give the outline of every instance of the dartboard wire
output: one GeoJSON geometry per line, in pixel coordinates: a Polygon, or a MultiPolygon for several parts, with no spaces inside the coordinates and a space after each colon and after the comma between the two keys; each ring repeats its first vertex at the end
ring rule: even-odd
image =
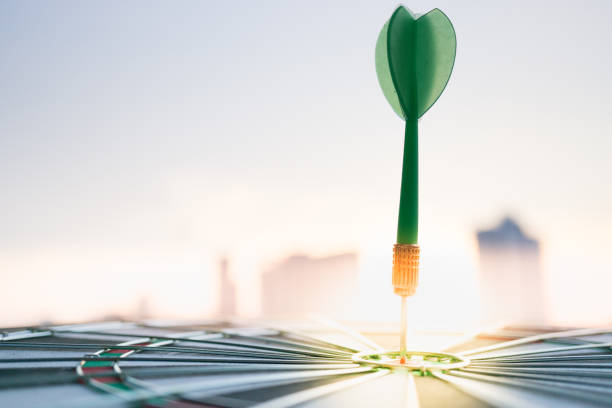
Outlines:
{"type": "Polygon", "coordinates": [[[95,331],[113,329],[129,329],[138,328],[138,324],[136,322],[114,321],[101,321],[103,322],[84,323],[60,325],[49,326],[45,328],[47,329],[56,332],[84,333],[88,331],[95,331]]]}
{"type": "MultiPolygon", "coordinates": [[[[515,361],[519,362],[524,361],[546,360],[548,357],[537,356],[543,354],[564,352],[568,351],[583,350],[602,348],[608,349],[612,346],[612,342],[608,343],[595,343],[583,345],[563,347],[553,348],[543,350],[519,352],[496,355],[494,356],[472,357],[472,361],[475,363],[485,361],[515,361]],[[517,361],[516,357],[521,357],[517,361]]],[[[565,356],[553,357],[551,358],[557,360],[560,359],[577,359],[612,358],[612,355],[606,354],[586,356],[582,355],[572,356],[565,356]]],[[[10,346],[14,346],[10,343],[0,344],[0,346],[10,346]]],[[[56,347],[61,348],[62,345],[49,345],[50,348],[56,347]]],[[[137,347],[132,346],[134,350],[143,349],[143,347],[137,347]]],[[[231,354],[231,350],[227,352],[222,352],[222,355],[231,354]]],[[[10,360],[0,360],[4,362],[11,361],[17,361],[12,359],[10,360]]],[[[20,343],[16,343],[16,347],[20,347],[20,343]]],[[[34,359],[31,361],[43,361],[38,359],[34,359]]],[[[171,351],[179,351],[172,348],[171,351]]],[[[190,350],[183,350],[189,352],[190,350]]]]}
{"type": "MultiPolygon", "coordinates": [[[[310,336],[310,341],[314,341],[321,345],[316,346],[286,339],[273,338],[265,336],[246,335],[238,333],[232,333],[225,330],[215,332],[221,333],[228,338],[232,338],[248,340],[260,341],[271,344],[275,344],[309,350],[323,353],[339,355],[352,354],[354,350],[350,349],[345,349],[341,346],[315,339],[310,336]]],[[[269,328],[277,334],[286,337],[287,334],[294,335],[295,333],[281,329],[269,328]]],[[[307,338],[309,337],[303,334],[303,337],[307,338]]]]}
{"type": "Polygon", "coordinates": [[[488,382],[493,382],[501,384],[525,386],[525,384],[531,384],[533,389],[537,388],[542,391],[556,393],[555,388],[585,392],[604,394],[609,401],[612,395],[612,390],[608,385],[602,386],[598,384],[571,382],[570,383],[561,381],[557,378],[526,378],[515,376],[494,375],[481,373],[474,373],[462,370],[454,370],[448,372],[449,375],[458,377],[476,379],[488,382]]]}
{"type": "Polygon", "coordinates": [[[0,343],[5,342],[24,339],[44,337],[48,337],[53,335],[53,332],[49,330],[27,329],[25,330],[21,330],[13,332],[0,332],[0,343]]]}
{"type": "MultiPolygon", "coordinates": [[[[561,343],[570,339],[574,342],[578,339],[582,344],[588,341],[574,338],[580,336],[586,336],[610,333],[609,329],[582,329],[576,330],[543,334],[509,341],[466,351],[459,354],[469,355],[472,361],[470,365],[460,370],[452,370],[446,373],[432,372],[433,376],[451,383],[469,394],[495,405],[502,405],[524,407],[524,401],[516,400],[510,395],[511,402],[504,400],[499,400],[502,394],[496,393],[482,393],[482,385],[465,382],[465,375],[480,375],[480,377],[471,377],[472,381],[476,378],[481,381],[488,381],[511,386],[522,387],[541,392],[551,393],[552,388],[555,394],[561,394],[575,398],[581,398],[599,403],[605,401],[609,403],[608,389],[612,383],[604,381],[594,381],[590,379],[575,381],[576,371],[573,369],[573,377],[564,377],[555,376],[556,370],[549,369],[538,372],[524,373],[508,370],[503,366],[499,367],[496,363],[507,364],[519,364],[524,360],[532,360],[527,365],[533,367],[533,360],[542,361],[542,353],[559,365],[559,358],[568,358],[568,356],[550,356],[551,353],[564,353],[601,348],[609,348],[612,344],[596,342],[571,346],[550,348],[544,350],[503,353],[503,349],[536,343],[556,340],[561,343]],[[493,356],[486,354],[498,350],[502,353],[493,356]],[[453,376],[461,376],[461,380],[456,380],[453,376]],[[589,387],[588,391],[581,387],[589,387]],[[590,392],[596,395],[586,395],[590,392]],[[576,382],[583,382],[577,386],[576,382]],[[490,366],[481,366],[488,363],[490,366]]],[[[566,370],[556,375],[569,375],[566,370]]],[[[577,357],[569,355],[570,359],[577,357]]]]}
{"type": "Polygon", "coordinates": [[[109,393],[123,393],[137,389],[146,389],[151,387],[146,383],[122,372],[118,362],[130,355],[143,350],[143,347],[137,350],[123,348],[135,344],[141,344],[148,348],[158,348],[172,342],[168,340],[162,341],[156,341],[153,339],[141,339],[119,344],[114,348],[100,350],[95,354],[100,356],[107,355],[114,355],[118,359],[112,365],[112,370],[116,375],[115,377],[97,378],[91,378],[86,371],[88,369],[87,364],[97,364],[93,367],[89,367],[90,372],[97,373],[101,370],[106,370],[107,372],[111,370],[111,362],[105,363],[100,367],[100,363],[96,361],[81,362],[77,368],[77,372],[82,378],[86,379],[87,384],[99,390],[109,393]],[[117,355],[119,351],[124,351],[124,353],[117,355]]]}
{"type": "MultiPolygon", "coordinates": [[[[500,323],[496,323],[494,324],[474,329],[467,332],[463,334],[458,338],[451,341],[437,348],[442,351],[448,351],[448,350],[462,346],[465,343],[472,340],[480,335],[484,333],[497,331],[503,329],[504,325],[500,323]]],[[[466,351],[459,354],[467,355],[466,351]]]]}
{"type": "Polygon", "coordinates": [[[35,386],[50,385],[56,385],[67,384],[76,382],[79,378],[78,374],[72,373],[54,372],[49,374],[38,374],[30,375],[25,378],[18,377],[16,378],[12,377],[0,379],[0,389],[35,386]]]}
{"type": "MultiPolygon", "coordinates": [[[[194,398],[205,398],[237,392],[252,391],[265,388],[327,378],[332,378],[374,371],[375,370],[366,366],[346,369],[332,370],[322,370],[305,372],[277,373],[267,373],[256,377],[248,376],[241,378],[233,378],[231,382],[223,376],[185,384],[159,385],[150,385],[150,389],[136,389],[128,393],[121,393],[120,396],[123,401],[136,404],[160,398],[184,398],[188,400],[194,398]]],[[[78,407],[92,405],[97,407],[116,406],[116,400],[110,396],[103,399],[94,400],[87,398],[72,401],[65,406],[78,407]]]]}
{"type": "MultiPolygon", "coordinates": [[[[347,360],[320,359],[318,360],[282,360],[260,359],[235,359],[185,358],[159,357],[124,357],[122,361],[139,362],[163,362],[186,363],[236,363],[249,364],[253,363],[262,364],[324,364],[328,363],[333,364],[339,364],[346,363],[347,360]]],[[[19,363],[65,362],[94,361],[116,361],[115,357],[96,357],[91,355],[83,357],[57,357],[23,358],[0,359],[0,364],[19,363]]]]}
{"type": "MultiPolygon", "coordinates": [[[[123,372],[121,378],[123,383],[129,387],[134,388],[134,387],[143,388],[147,387],[147,383],[139,380],[135,380],[131,377],[127,377],[123,372]]],[[[139,351],[143,351],[144,347],[139,347],[138,349],[134,349],[130,350],[124,355],[120,356],[120,360],[124,359],[129,355],[139,351]]],[[[113,389],[106,386],[106,384],[101,384],[97,383],[98,388],[104,390],[108,392],[117,391],[113,389]]],[[[135,343],[140,340],[134,340],[134,341],[123,343],[118,346],[128,346],[135,343]]],[[[114,365],[114,370],[120,373],[120,369],[118,363],[119,359],[114,365]]],[[[188,338],[186,339],[179,335],[175,335],[171,336],[176,339],[189,340],[188,338]]],[[[362,370],[364,368],[357,366],[348,364],[350,367],[358,370],[362,370]]],[[[102,355],[104,350],[101,350],[98,354],[102,355]]],[[[223,372],[227,373],[226,368],[223,372]]],[[[191,332],[188,334],[196,334],[191,332]]],[[[288,376],[284,375],[284,379],[288,376]]],[[[197,333],[198,335],[201,333],[197,333]]]]}
{"type": "MultiPolygon", "coordinates": [[[[295,347],[299,349],[306,349],[331,354],[352,354],[354,350],[337,350],[344,347],[327,342],[333,348],[317,347],[313,347],[300,343],[279,339],[270,338],[263,336],[251,336],[236,334],[229,334],[222,330],[202,330],[183,333],[189,335],[190,341],[206,341],[212,344],[227,344],[237,346],[241,345],[231,342],[216,342],[215,339],[228,338],[237,338],[249,340],[260,341],[273,344],[278,344],[295,347]],[[199,338],[194,334],[201,334],[207,338],[199,338]]],[[[78,325],[58,326],[52,327],[51,330],[59,333],[72,333],[95,334],[117,336],[140,337],[143,335],[136,335],[103,331],[92,331],[91,328],[106,328],[110,329],[123,328],[129,328],[129,329],[150,327],[155,328],[162,328],[165,326],[138,325],[140,324],[129,322],[118,322],[114,322],[78,325]]],[[[184,334],[181,333],[164,336],[155,336],[156,338],[165,339],[178,339],[184,334]]]]}
{"type": "Polygon", "coordinates": [[[518,395],[508,394],[498,387],[493,394],[487,392],[486,396],[480,391],[488,389],[486,384],[490,384],[539,392],[559,397],[567,397],[599,404],[609,405],[612,394],[606,389],[565,383],[560,384],[556,382],[543,380],[529,380],[529,381],[469,373],[456,370],[447,373],[431,372],[433,376],[452,384],[467,393],[494,405],[498,406],[519,407],[524,407],[528,405],[528,400],[518,395]],[[512,401],[507,400],[510,396],[512,401]]]}
{"type": "MultiPolygon", "coordinates": [[[[163,340],[148,338],[142,338],[118,344],[112,348],[107,348],[100,350],[94,354],[96,358],[92,360],[83,360],[77,367],[77,374],[89,385],[99,390],[112,394],[119,394],[123,399],[127,392],[133,393],[137,390],[149,389],[152,387],[148,383],[144,382],[122,372],[118,362],[123,361],[133,354],[151,348],[161,348],[177,340],[163,340]],[[112,370],[117,375],[114,377],[92,377],[87,374],[98,374],[102,371],[108,373],[112,370]],[[101,357],[105,357],[110,356],[117,359],[114,361],[99,361],[101,357]],[[132,346],[138,346],[138,348],[130,347],[132,346]]],[[[190,340],[184,335],[180,336],[174,335],[176,339],[190,340]]],[[[354,369],[363,369],[360,367],[354,367],[354,369]]]]}
{"type": "Polygon", "coordinates": [[[420,405],[414,375],[411,373],[406,373],[406,379],[407,383],[405,389],[406,396],[405,400],[406,404],[405,404],[404,408],[419,408],[420,405]]]}
{"type": "Polygon", "coordinates": [[[273,326],[269,326],[269,327],[287,337],[292,337],[300,339],[300,338],[307,342],[311,342],[317,344],[319,344],[323,347],[330,349],[334,349],[339,351],[343,353],[353,354],[359,351],[359,350],[341,345],[332,343],[318,338],[316,336],[307,334],[300,331],[286,330],[273,326]]]}
{"type": "MultiPolygon", "coordinates": [[[[155,338],[161,340],[186,341],[205,344],[214,344],[235,347],[241,349],[250,350],[255,349],[273,352],[281,352],[299,355],[318,357],[325,357],[350,358],[350,353],[324,353],[308,351],[308,347],[302,347],[303,350],[292,348],[284,348],[258,345],[256,344],[242,344],[229,341],[226,341],[210,339],[201,340],[199,339],[183,338],[156,335],[155,338]]],[[[102,336],[123,337],[142,338],[142,335],[126,334],[115,332],[105,332],[83,331],[79,331],[78,334],[86,334],[102,336]]],[[[56,333],[74,333],[69,331],[60,331],[56,333]]]]}
{"type": "Polygon", "coordinates": [[[336,392],[382,377],[390,373],[390,370],[386,370],[382,369],[374,372],[365,374],[345,380],[341,380],[328,384],[289,394],[254,405],[252,408],[285,408],[294,406],[336,392]]]}
{"type": "Polygon", "coordinates": [[[262,336],[247,336],[236,334],[228,335],[230,339],[231,338],[260,341],[271,344],[275,344],[293,347],[315,351],[322,355],[347,355],[351,353],[347,351],[342,351],[331,349],[325,349],[327,348],[308,346],[300,343],[279,339],[269,338],[262,336]]]}
{"type": "MultiPolygon", "coordinates": [[[[571,352],[583,350],[586,351],[603,347],[607,348],[612,347],[612,343],[600,343],[594,342],[591,344],[584,344],[576,346],[563,347],[559,347],[535,351],[507,353],[489,357],[494,357],[491,359],[478,359],[478,356],[471,357],[473,360],[472,364],[463,371],[450,371],[447,375],[456,376],[460,376],[463,380],[468,375],[475,375],[478,377],[471,377],[479,380],[492,382],[491,377],[495,377],[496,383],[514,386],[530,384],[528,388],[550,393],[552,391],[546,391],[557,387],[567,389],[573,392],[573,396],[577,398],[584,398],[584,393],[593,393],[598,394],[591,398],[585,398],[587,400],[591,400],[595,399],[599,402],[602,398],[600,394],[605,395],[609,402],[610,395],[608,383],[596,382],[585,380],[580,384],[566,382],[562,379],[547,375],[556,372],[554,371],[524,373],[536,375],[512,375],[518,372],[504,373],[504,370],[508,372],[508,366],[524,365],[527,367],[534,367],[535,364],[542,364],[546,363],[549,368],[551,364],[572,367],[580,366],[582,367],[586,365],[593,368],[600,368],[600,370],[593,370],[591,377],[600,374],[599,377],[608,377],[601,368],[612,368],[609,365],[593,363],[588,363],[588,361],[599,360],[608,360],[612,359],[612,354],[580,355],[571,355],[551,356],[551,353],[555,354],[571,352]]],[[[13,340],[16,338],[15,333],[18,333],[19,338],[42,337],[38,334],[43,332],[36,329],[29,329],[32,331],[22,330],[18,332],[3,333],[3,342],[0,342],[0,347],[4,346],[9,347],[19,343],[11,344],[11,340],[4,340],[5,338],[13,340]]],[[[165,358],[161,360],[155,357],[149,358],[134,357],[130,359],[129,355],[145,350],[130,348],[131,353],[121,359],[121,361],[149,361],[153,359],[165,362],[178,360],[173,358],[165,358]]],[[[181,341],[191,341],[191,339],[185,338],[187,334],[197,336],[208,335],[200,331],[193,331],[186,333],[179,333],[177,338],[177,334],[169,335],[166,342],[181,341]]],[[[292,364],[309,365],[315,360],[307,356],[302,359],[305,360],[300,363],[294,359],[290,361],[285,360],[279,361],[276,365],[281,367],[277,370],[281,372],[285,371],[282,366],[292,364]]],[[[26,362],[41,361],[77,361],[69,358],[29,358],[26,362]]],[[[241,361],[231,361],[230,364],[248,369],[252,368],[251,360],[237,359],[241,361]]],[[[220,365],[210,370],[214,371],[220,369],[227,373],[226,367],[221,368],[220,363],[233,359],[209,359],[214,361],[213,365],[220,365]]],[[[107,361],[114,361],[118,369],[118,363],[116,358],[110,358],[106,359],[98,357],[85,358],[76,360],[107,361]]],[[[133,378],[128,378],[127,384],[139,388],[149,384],[140,380],[136,380],[130,383],[133,378]]],[[[141,335],[127,335],[135,339],[146,339],[151,340],[158,339],[159,336],[151,337],[144,337],[141,335]]],[[[199,359],[177,359],[180,361],[185,361],[201,363],[204,359],[199,359]]],[[[132,370],[147,370],[150,368],[129,368],[129,377],[133,376],[132,370]]],[[[121,346],[121,344],[103,344],[94,346],[114,347],[121,346]]],[[[530,336],[531,342],[540,342],[539,336],[530,336]]],[[[324,358],[322,364],[327,364],[335,362],[329,358],[324,358]]],[[[19,359],[5,359],[0,361],[13,363],[19,361],[19,359]]],[[[112,375],[95,374],[94,377],[112,377],[112,375]]],[[[255,352],[250,345],[246,344],[243,348],[255,352]]],[[[84,327],[80,327],[80,330],[71,333],[85,333],[84,327]]],[[[127,336],[122,333],[112,333],[111,336],[127,336]]],[[[338,365],[342,366],[347,361],[335,361],[338,365]]],[[[577,334],[581,336],[593,334],[592,332],[585,334],[583,331],[577,334]]],[[[262,366],[275,364],[267,360],[262,366]]],[[[597,334],[610,333],[607,331],[598,330],[597,334]]],[[[168,346],[160,346],[159,351],[171,351],[163,349],[168,346]]],[[[229,342],[224,345],[236,346],[236,343],[229,342]]],[[[126,375],[125,369],[116,373],[126,375]]],[[[64,330],[57,334],[62,335],[69,332],[64,330]]],[[[573,336],[560,336],[557,338],[570,338],[573,336]]],[[[45,336],[50,336],[55,333],[45,333],[45,336]]],[[[190,369],[193,367],[173,367],[176,368],[183,368],[190,369]]],[[[107,335],[107,332],[101,332],[101,336],[107,335]]],[[[158,367],[162,371],[167,367],[158,367]]],[[[143,377],[146,377],[146,371],[143,371],[143,377]]],[[[129,325],[129,327],[139,327],[135,325],[129,325]]],[[[183,346],[179,346],[178,349],[183,350],[183,346]]],[[[158,372],[157,374],[165,376],[165,374],[158,372]]],[[[567,376],[567,370],[562,374],[567,376]]],[[[524,344],[528,344],[528,341],[523,341],[524,344]]],[[[75,347],[74,343],[68,346],[75,347]]],[[[222,351],[222,356],[226,353],[222,351]]],[[[554,394],[559,394],[555,390],[554,394]]],[[[125,345],[122,347],[131,347],[125,345]]],[[[175,375],[181,375],[179,372],[175,375]]]]}
{"type": "Polygon", "coordinates": [[[605,334],[612,333],[611,328],[599,328],[597,329],[580,329],[563,331],[559,332],[547,333],[522,338],[479,348],[468,350],[461,353],[466,356],[476,354],[481,354],[486,352],[499,350],[501,349],[523,345],[542,341],[567,338],[605,334]]]}
{"type": "Polygon", "coordinates": [[[612,369],[597,369],[587,368],[587,369],[575,367],[553,367],[541,368],[529,366],[521,367],[513,367],[494,365],[489,366],[475,365],[470,365],[468,370],[490,370],[495,372],[522,373],[542,374],[547,375],[552,374],[562,376],[574,376],[578,375],[587,377],[606,378],[612,378],[612,369]]]}
{"type": "MultiPolygon", "coordinates": [[[[203,374],[213,374],[236,373],[271,371],[292,371],[327,370],[359,367],[359,364],[309,364],[296,365],[278,364],[274,365],[268,364],[214,364],[203,366],[173,366],[151,367],[122,367],[121,372],[131,377],[148,378],[181,376],[185,376],[203,374]]],[[[19,387],[43,385],[56,385],[73,383],[81,378],[78,374],[74,373],[54,372],[51,374],[36,375],[31,375],[25,378],[17,377],[18,378],[10,377],[0,379],[0,389],[19,387]]],[[[91,378],[102,378],[116,376],[115,372],[109,373],[93,373],[88,376],[91,378]]]]}
{"type": "Polygon", "coordinates": [[[514,393],[510,390],[488,387],[478,382],[456,377],[445,373],[433,372],[432,375],[436,378],[448,383],[452,385],[461,391],[477,399],[494,406],[508,408],[540,408],[540,406],[529,401],[521,396],[514,393]]]}
{"type": "Polygon", "coordinates": [[[558,364],[561,366],[570,366],[574,365],[579,366],[586,366],[608,368],[612,363],[593,363],[592,360],[600,361],[601,360],[612,360],[612,354],[593,354],[585,355],[582,354],[578,355],[554,356],[530,357],[526,357],[519,359],[480,360],[472,361],[472,364],[492,364],[512,366],[530,365],[541,364],[545,366],[553,364],[558,364]]]}
{"type": "Polygon", "coordinates": [[[569,383],[589,385],[596,387],[603,386],[608,387],[612,386],[612,382],[609,377],[607,380],[601,377],[597,378],[593,378],[588,376],[577,376],[574,374],[571,378],[567,373],[563,374],[553,373],[530,373],[502,370],[465,368],[460,370],[461,372],[497,376],[501,376],[505,378],[518,378],[530,380],[539,380],[554,381],[562,383],[569,383]]]}
{"type": "Polygon", "coordinates": [[[605,368],[572,366],[566,367],[560,367],[556,366],[548,367],[537,367],[527,366],[521,367],[491,366],[485,367],[479,366],[469,366],[469,369],[487,370],[491,370],[499,372],[520,373],[529,373],[559,375],[561,376],[566,375],[570,376],[575,375],[580,375],[588,377],[605,378],[611,378],[612,371],[609,367],[605,368]]]}
{"type": "MultiPolygon", "coordinates": [[[[484,357],[480,359],[476,356],[472,356],[472,364],[459,371],[462,373],[470,373],[480,375],[493,376],[507,378],[518,378],[530,381],[548,381],[547,386],[551,386],[550,382],[561,383],[566,386],[580,384],[591,387],[590,391],[602,393],[606,393],[608,388],[612,385],[610,380],[606,381],[604,373],[599,369],[597,380],[591,376],[577,377],[577,373],[575,369],[562,371],[550,366],[545,370],[533,371],[533,361],[526,365],[531,368],[532,372],[519,371],[508,369],[508,364],[515,364],[520,363],[522,359],[526,359],[533,360],[542,358],[541,354],[555,354],[571,352],[578,350],[587,350],[612,346],[612,343],[591,343],[593,344],[565,347],[560,347],[534,351],[527,351],[511,353],[507,353],[502,356],[492,356],[484,357]],[[504,365],[499,364],[500,361],[508,362],[504,365]]],[[[557,363],[561,359],[573,357],[561,355],[552,357],[547,356],[557,363]]],[[[452,374],[458,374],[458,372],[453,372],[452,374]]],[[[523,344],[528,344],[528,342],[523,342],[523,344]]]]}
{"type": "Polygon", "coordinates": [[[612,354],[577,354],[575,355],[530,357],[526,357],[519,359],[479,360],[472,361],[470,365],[488,367],[488,366],[507,367],[520,367],[524,366],[537,367],[554,367],[552,366],[568,367],[612,368],[612,354]],[[608,361],[602,363],[597,361],[608,361]]]}
{"type": "MultiPolygon", "coordinates": [[[[307,351],[303,351],[292,349],[264,346],[249,344],[240,344],[231,342],[227,342],[210,340],[186,339],[181,339],[173,337],[163,336],[155,336],[156,339],[165,340],[186,341],[204,344],[214,344],[233,347],[237,349],[248,350],[255,349],[272,352],[279,352],[288,354],[312,357],[341,357],[334,354],[328,354],[314,353],[307,351]]],[[[126,335],[119,333],[95,332],[80,332],[83,333],[102,336],[107,336],[118,337],[118,336],[139,338],[143,336],[133,335],[126,335]]]]}
{"type": "Polygon", "coordinates": [[[469,357],[473,361],[485,361],[502,359],[510,357],[513,359],[519,359],[524,356],[529,356],[553,353],[593,349],[599,349],[604,348],[609,350],[612,346],[612,342],[607,342],[605,343],[595,343],[573,346],[544,349],[545,350],[527,351],[519,351],[512,353],[501,354],[490,356],[485,355],[480,357],[476,356],[469,357]]]}
{"type": "Polygon", "coordinates": [[[124,392],[130,390],[139,385],[135,382],[130,382],[128,377],[123,374],[118,363],[120,360],[140,351],[140,350],[121,348],[125,346],[138,345],[153,348],[173,343],[168,340],[159,340],[148,338],[141,338],[118,344],[111,348],[105,348],[95,352],[92,356],[97,356],[92,359],[83,360],[76,366],[76,372],[81,378],[83,382],[94,388],[110,393],[124,392]],[[109,374],[114,372],[115,376],[103,377],[92,377],[88,374],[95,374],[103,372],[109,374]],[[109,357],[115,359],[110,361],[100,361],[99,357],[109,357]]]}
{"type": "MultiPolygon", "coordinates": [[[[236,329],[229,329],[219,330],[209,329],[198,332],[203,334],[216,334],[223,338],[230,338],[258,341],[270,344],[275,344],[293,347],[300,349],[305,349],[321,353],[332,354],[352,354],[354,350],[339,350],[337,346],[333,347],[325,346],[314,346],[285,339],[281,339],[264,336],[247,335],[233,332],[235,330],[240,330],[240,328],[236,329]]],[[[283,335],[287,333],[294,333],[270,327],[266,329],[273,331],[276,334],[283,335]]],[[[163,328],[164,326],[139,325],[142,327],[163,328]]],[[[180,337],[182,334],[176,334],[171,337],[180,337]]],[[[187,332],[186,335],[197,332],[187,332]]],[[[191,335],[190,338],[198,338],[195,336],[191,335]]],[[[331,342],[326,344],[332,346],[331,342]]]]}
{"type": "MultiPolygon", "coordinates": [[[[250,357],[254,356],[263,358],[268,357],[297,359],[296,355],[289,353],[274,353],[254,351],[250,352],[239,350],[227,350],[208,348],[173,346],[160,346],[155,349],[161,351],[192,354],[215,355],[228,355],[250,357]]],[[[24,348],[57,349],[88,349],[97,350],[101,348],[109,348],[117,346],[117,344],[111,344],[103,343],[99,344],[83,343],[60,344],[55,343],[8,342],[0,343],[0,348],[24,348]]],[[[151,349],[147,346],[128,345],[122,344],[122,348],[138,351],[146,351],[151,349]]],[[[310,357],[304,355],[303,359],[309,359],[310,357]]]]}
{"type": "Polygon", "coordinates": [[[346,335],[359,343],[364,346],[366,346],[359,351],[371,351],[375,352],[380,351],[384,351],[385,349],[373,341],[369,339],[360,333],[334,320],[330,319],[326,317],[315,315],[311,315],[310,319],[318,323],[323,325],[334,329],[346,335]]]}
{"type": "Polygon", "coordinates": [[[341,345],[332,343],[328,341],[318,338],[314,335],[309,335],[305,333],[299,331],[293,332],[294,331],[279,330],[284,336],[291,337],[303,340],[303,341],[310,342],[321,345],[323,347],[324,347],[336,350],[342,353],[347,353],[351,354],[356,352],[360,350],[354,348],[348,347],[341,345]]]}
{"type": "Polygon", "coordinates": [[[352,375],[374,371],[366,367],[357,367],[337,370],[329,370],[289,373],[267,374],[257,377],[233,379],[231,383],[223,378],[205,380],[199,383],[173,385],[167,386],[155,387],[150,390],[152,396],[139,396],[135,394],[131,401],[140,401],[147,399],[172,396],[185,398],[189,399],[190,395],[199,398],[205,398],[237,392],[251,391],[281,385],[303,382],[317,379],[332,378],[340,378],[345,375],[352,375]]]}
{"type": "MultiPolygon", "coordinates": [[[[243,351],[234,351],[213,349],[207,354],[215,354],[226,355],[230,354],[254,356],[255,355],[264,357],[267,354],[252,350],[253,347],[228,342],[228,343],[223,342],[222,345],[228,345],[242,349],[243,351]]],[[[67,326],[61,326],[51,331],[47,331],[44,335],[53,335],[55,331],[60,334],[71,333],[83,333],[87,334],[108,335],[114,336],[114,333],[102,332],[97,332],[93,333],[88,330],[93,325],[78,325],[76,326],[70,326],[69,330],[63,328],[67,326]]],[[[171,336],[163,337],[167,339],[202,342],[196,338],[196,334],[199,336],[206,333],[196,332],[189,332],[189,338],[180,334],[175,334],[171,336]]],[[[280,355],[289,355],[304,354],[293,350],[282,349],[282,351],[276,351],[267,355],[277,357],[280,355]]],[[[5,336],[6,340],[12,340],[19,338],[38,337],[40,334],[33,336],[29,333],[21,332],[19,337],[13,336],[5,336]]],[[[115,328],[120,324],[116,322],[112,322],[108,324],[97,324],[93,327],[103,326],[115,328]]],[[[348,353],[344,352],[342,353],[334,353],[333,356],[337,358],[345,355],[348,361],[348,353]]],[[[128,327],[132,328],[137,327],[133,324],[121,324],[122,327],[128,327]]],[[[134,335],[128,335],[128,337],[140,338],[142,336],[134,335]]],[[[203,350],[196,350],[193,352],[204,354],[203,350]]],[[[61,348],[63,346],[55,344],[53,347],[61,348]]],[[[101,345],[101,347],[109,347],[112,345],[101,345]]],[[[68,347],[77,347],[74,344],[68,347]]],[[[307,353],[308,357],[313,354],[307,353]]],[[[180,350],[171,350],[175,352],[180,350]]],[[[316,356],[320,356],[318,352],[316,356]]],[[[294,342],[292,345],[296,345],[294,342]]],[[[45,347],[43,344],[41,347],[45,347]]],[[[211,336],[211,334],[206,335],[211,336]]]]}
{"type": "Polygon", "coordinates": [[[313,364],[309,365],[303,364],[288,365],[284,364],[215,364],[204,366],[185,366],[134,368],[136,367],[123,368],[124,373],[134,376],[147,378],[156,377],[160,377],[169,375],[184,376],[200,374],[213,374],[236,373],[258,372],[281,371],[298,371],[321,370],[330,370],[361,367],[357,364],[342,363],[344,364],[313,364]]]}

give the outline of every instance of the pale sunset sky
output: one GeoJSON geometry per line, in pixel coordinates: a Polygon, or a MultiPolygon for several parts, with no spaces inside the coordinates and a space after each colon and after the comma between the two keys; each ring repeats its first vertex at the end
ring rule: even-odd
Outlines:
{"type": "MultiPolygon", "coordinates": [[[[321,255],[359,251],[362,291],[372,300],[359,311],[366,320],[394,320],[398,301],[390,289],[391,249],[395,239],[403,140],[403,125],[379,90],[374,67],[374,47],[380,29],[396,7],[396,1],[52,1],[0,1],[0,177],[0,326],[97,318],[112,313],[132,313],[145,298],[155,316],[195,318],[215,312],[218,258],[227,254],[239,292],[239,314],[248,317],[259,314],[259,273],[265,266],[295,252],[321,255]]],[[[516,217],[529,235],[541,241],[548,311],[552,323],[572,325],[606,324],[612,321],[612,253],[610,233],[612,229],[612,48],[611,1],[418,1],[403,4],[417,14],[439,7],[453,22],[458,40],[455,68],[445,92],[420,122],[420,241],[424,255],[421,288],[415,300],[422,325],[472,324],[477,318],[475,229],[492,227],[506,213],[516,217]]]]}

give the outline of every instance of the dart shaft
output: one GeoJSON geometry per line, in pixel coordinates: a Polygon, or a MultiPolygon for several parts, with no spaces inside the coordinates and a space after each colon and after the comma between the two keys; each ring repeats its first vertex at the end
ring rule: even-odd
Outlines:
{"type": "Polygon", "coordinates": [[[406,355],[407,319],[407,297],[403,296],[401,298],[401,312],[400,335],[400,356],[402,363],[405,363],[406,355]]]}
{"type": "Polygon", "coordinates": [[[407,116],[406,120],[403,161],[399,212],[398,219],[397,244],[416,244],[418,239],[418,123],[416,118],[407,116]]]}

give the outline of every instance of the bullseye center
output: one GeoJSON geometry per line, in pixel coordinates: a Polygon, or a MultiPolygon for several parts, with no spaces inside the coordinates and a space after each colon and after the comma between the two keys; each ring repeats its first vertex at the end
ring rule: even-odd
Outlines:
{"type": "Polygon", "coordinates": [[[471,361],[463,356],[454,354],[437,352],[413,351],[406,351],[405,358],[402,358],[399,351],[384,351],[376,353],[366,352],[355,354],[352,358],[355,363],[392,368],[403,368],[424,370],[447,370],[459,368],[467,366],[471,361]]]}

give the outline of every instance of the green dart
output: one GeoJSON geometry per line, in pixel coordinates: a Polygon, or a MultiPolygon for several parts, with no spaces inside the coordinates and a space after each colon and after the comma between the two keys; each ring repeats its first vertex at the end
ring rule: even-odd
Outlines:
{"type": "Polygon", "coordinates": [[[421,16],[414,15],[403,6],[399,6],[382,28],[376,46],[375,56],[377,76],[384,95],[394,110],[405,122],[405,131],[403,163],[397,235],[397,242],[394,248],[392,281],[395,293],[402,296],[402,313],[401,350],[405,350],[406,297],[414,294],[418,281],[419,257],[420,249],[418,245],[418,120],[437,100],[446,86],[453,68],[456,50],[456,39],[453,27],[447,16],[437,8],[421,16]]]}

